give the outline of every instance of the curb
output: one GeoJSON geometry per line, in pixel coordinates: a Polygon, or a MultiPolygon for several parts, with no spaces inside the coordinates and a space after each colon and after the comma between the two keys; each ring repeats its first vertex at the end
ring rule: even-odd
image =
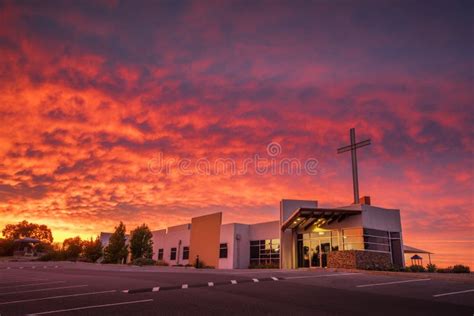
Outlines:
{"type": "Polygon", "coordinates": [[[266,277],[264,278],[258,278],[238,280],[223,281],[217,282],[211,282],[191,284],[184,284],[171,286],[157,287],[144,288],[132,289],[123,290],[122,293],[131,294],[143,293],[148,292],[158,292],[172,290],[177,290],[193,288],[213,287],[227,285],[232,285],[250,283],[256,283],[270,281],[279,281],[285,279],[281,277],[266,277]]]}

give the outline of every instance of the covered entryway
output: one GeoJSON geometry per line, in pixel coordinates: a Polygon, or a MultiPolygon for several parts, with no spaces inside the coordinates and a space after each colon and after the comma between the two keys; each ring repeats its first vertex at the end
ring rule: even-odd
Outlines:
{"type": "Polygon", "coordinates": [[[339,223],[355,215],[360,215],[362,211],[351,209],[336,209],[314,208],[299,208],[281,225],[282,235],[281,242],[291,246],[284,247],[286,251],[290,250],[294,257],[291,259],[293,268],[319,268],[327,266],[329,252],[342,249],[342,243],[340,234],[338,229],[339,223]]]}

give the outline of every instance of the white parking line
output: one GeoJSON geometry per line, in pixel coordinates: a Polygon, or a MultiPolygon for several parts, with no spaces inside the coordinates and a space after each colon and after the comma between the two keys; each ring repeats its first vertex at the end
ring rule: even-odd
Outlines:
{"type": "MultiPolygon", "coordinates": [[[[13,283],[31,282],[34,281],[48,281],[48,279],[27,279],[25,280],[18,280],[6,282],[0,283],[0,285],[5,285],[13,283]]],[[[11,286],[13,286],[12,284],[11,286]]]]}
{"type": "Polygon", "coordinates": [[[237,284],[237,281],[235,280],[231,280],[231,284],[237,284]]]}
{"type": "Polygon", "coordinates": [[[339,273],[335,274],[318,275],[302,276],[286,277],[284,278],[285,280],[292,279],[297,279],[314,278],[328,277],[341,276],[354,275],[358,275],[361,273],[339,273]]]}
{"type": "Polygon", "coordinates": [[[87,309],[100,308],[114,306],[132,304],[150,302],[154,300],[152,299],[147,299],[145,300],[131,301],[116,303],[99,305],[95,305],[80,307],[68,309],[65,309],[50,311],[27,314],[27,316],[40,315],[57,313],[61,313],[70,311],[74,311],[87,309]]]}
{"type": "Polygon", "coordinates": [[[212,282],[208,282],[208,286],[211,287],[215,286],[214,285],[214,283],[212,282]]]}
{"type": "Polygon", "coordinates": [[[46,285],[53,284],[66,283],[66,281],[55,281],[51,282],[35,283],[31,284],[17,285],[4,286],[0,287],[0,289],[15,287],[26,287],[31,286],[46,285]]]}
{"type": "Polygon", "coordinates": [[[474,292],[474,289],[468,289],[470,290],[458,291],[454,292],[444,293],[433,295],[433,297],[439,297],[451,295],[461,294],[470,292],[474,292]]]}
{"type": "Polygon", "coordinates": [[[280,280],[279,279],[275,277],[271,277],[272,280],[276,281],[280,280]]]}
{"type": "Polygon", "coordinates": [[[360,288],[364,287],[379,286],[396,284],[409,283],[414,282],[418,282],[429,281],[432,279],[410,279],[412,280],[395,281],[391,282],[379,283],[366,284],[362,285],[357,285],[356,287],[360,288]]]}
{"type": "Polygon", "coordinates": [[[8,292],[0,293],[0,295],[5,295],[16,294],[27,293],[36,292],[53,290],[66,289],[73,288],[86,287],[89,285],[76,285],[72,286],[60,287],[52,288],[48,288],[32,290],[22,291],[8,292]]]}
{"type": "Polygon", "coordinates": [[[160,287],[153,287],[152,290],[152,292],[158,292],[160,289],[160,287]]]}
{"type": "Polygon", "coordinates": [[[29,302],[45,300],[49,300],[56,299],[71,297],[83,296],[100,294],[117,292],[115,291],[117,290],[107,290],[109,291],[91,292],[81,293],[77,294],[65,295],[55,296],[40,298],[29,299],[12,301],[2,302],[0,302],[0,305],[4,305],[11,304],[29,302]]]}
{"type": "Polygon", "coordinates": [[[182,287],[180,288],[184,289],[188,289],[188,284],[182,284],[182,287]]]}
{"type": "Polygon", "coordinates": [[[259,282],[259,280],[255,278],[251,279],[254,280],[252,281],[256,283],[259,282]]]}

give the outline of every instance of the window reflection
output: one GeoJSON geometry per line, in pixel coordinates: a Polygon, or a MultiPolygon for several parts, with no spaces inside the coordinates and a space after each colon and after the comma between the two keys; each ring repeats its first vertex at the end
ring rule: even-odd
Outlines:
{"type": "Polygon", "coordinates": [[[279,265],[280,253],[280,239],[268,239],[266,240],[256,240],[250,241],[250,264],[255,266],[256,265],[266,265],[270,264],[279,265]]]}

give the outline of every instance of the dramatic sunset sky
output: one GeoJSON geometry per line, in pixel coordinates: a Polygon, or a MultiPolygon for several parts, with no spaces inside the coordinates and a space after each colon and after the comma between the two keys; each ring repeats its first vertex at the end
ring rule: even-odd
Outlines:
{"type": "Polygon", "coordinates": [[[122,219],[130,230],[145,221],[153,230],[189,221],[190,217],[222,210],[225,222],[252,223],[277,219],[281,198],[317,199],[321,206],[340,206],[352,203],[351,154],[336,155],[336,149],[349,143],[349,129],[355,126],[358,139],[372,138],[372,145],[359,150],[360,195],[371,195],[373,205],[401,209],[405,243],[435,252],[434,261],[441,266],[456,263],[474,264],[473,183],[473,110],[474,94],[473,1],[214,1],[0,1],[0,227],[23,220],[50,225],[56,242],[75,234],[86,238],[111,229],[122,219]],[[174,167],[167,173],[149,169],[158,158],[199,160],[233,159],[238,164],[257,155],[268,158],[267,145],[273,141],[281,146],[281,154],[275,158],[318,159],[317,174],[262,174],[251,169],[242,174],[184,174],[174,167]]]}

